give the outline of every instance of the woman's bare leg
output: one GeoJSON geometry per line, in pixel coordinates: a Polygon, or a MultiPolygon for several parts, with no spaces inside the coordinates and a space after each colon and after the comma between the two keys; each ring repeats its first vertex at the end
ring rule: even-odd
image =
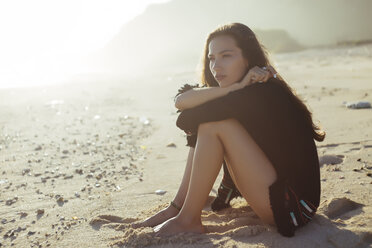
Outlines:
{"type": "Polygon", "coordinates": [[[155,230],[159,235],[168,235],[181,232],[204,232],[201,222],[201,212],[204,205],[222,164],[222,159],[225,154],[228,159],[228,165],[233,173],[235,182],[241,193],[259,217],[265,222],[270,224],[274,224],[273,216],[269,201],[269,195],[268,188],[276,179],[276,172],[269,160],[240,123],[234,119],[223,120],[223,121],[204,123],[199,126],[197,143],[194,158],[189,188],[183,208],[177,216],[156,227],[155,230]]]}
{"type": "Polygon", "coordinates": [[[222,165],[224,152],[222,144],[217,135],[216,137],[212,122],[199,125],[197,141],[195,149],[190,181],[188,190],[184,204],[179,214],[175,217],[156,227],[155,232],[168,234],[187,231],[188,232],[204,232],[201,222],[201,213],[218,174],[222,165]],[[175,220],[178,225],[171,225],[167,228],[166,223],[172,220],[175,220]],[[159,231],[161,227],[163,229],[159,231]]]}
{"type": "MultiPolygon", "coordinates": [[[[177,193],[173,201],[176,205],[182,207],[184,203],[187,192],[189,185],[190,177],[195,148],[190,147],[186,165],[181,183],[177,193]]],[[[168,206],[168,207],[160,211],[154,215],[148,218],[141,222],[133,224],[132,227],[136,228],[143,227],[153,227],[162,223],[171,218],[175,216],[180,212],[172,206],[168,206]]]]}
{"type": "Polygon", "coordinates": [[[229,172],[230,176],[232,180],[239,192],[240,192],[240,191],[236,183],[236,179],[234,173],[229,165],[228,161],[229,157],[228,158],[226,152],[225,155],[224,160],[226,161],[226,165],[229,172]]]}
{"type": "Polygon", "coordinates": [[[237,120],[233,119],[229,119],[224,122],[224,131],[219,134],[223,142],[225,153],[226,164],[232,173],[232,178],[235,184],[243,196],[258,216],[266,223],[274,225],[274,220],[272,211],[270,206],[269,195],[269,186],[276,181],[277,177],[275,169],[267,157],[249,134],[237,120]]]}

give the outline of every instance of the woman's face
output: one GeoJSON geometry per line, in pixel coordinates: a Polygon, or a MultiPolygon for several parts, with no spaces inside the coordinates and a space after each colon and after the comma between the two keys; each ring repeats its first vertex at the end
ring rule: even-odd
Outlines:
{"type": "Polygon", "coordinates": [[[226,35],[222,35],[216,37],[211,40],[208,47],[209,51],[208,57],[210,61],[209,68],[214,77],[220,86],[221,87],[226,87],[241,80],[245,74],[248,67],[248,61],[243,57],[241,49],[237,46],[235,40],[230,36],[226,35]]]}

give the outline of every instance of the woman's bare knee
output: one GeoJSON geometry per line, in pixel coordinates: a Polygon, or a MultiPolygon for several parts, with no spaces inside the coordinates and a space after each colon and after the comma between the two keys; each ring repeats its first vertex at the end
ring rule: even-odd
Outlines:
{"type": "Polygon", "coordinates": [[[221,121],[207,122],[199,124],[198,129],[198,133],[201,132],[218,132],[222,131],[228,126],[232,127],[233,126],[242,125],[237,120],[233,118],[228,118],[230,119],[219,120],[221,121]]]}
{"type": "Polygon", "coordinates": [[[218,129],[218,126],[221,124],[218,122],[205,122],[207,123],[203,123],[198,126],[198,134],[201,133],[216,133],[218,129]]]}
{"type": "Polygon", "coordinates": [[[231,118],[218,122],[219,126],[219,130],[222,132],[227,130],[229,128],[235,128],[244,129],[243,125],[236,119],[234,118],[231,118]]]}

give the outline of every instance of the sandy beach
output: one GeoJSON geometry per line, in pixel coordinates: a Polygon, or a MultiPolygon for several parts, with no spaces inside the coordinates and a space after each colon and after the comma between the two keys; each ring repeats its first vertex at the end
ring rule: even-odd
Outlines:
{"type": "Polygon", "coordinates": [[[321,204],[313,221],[298,231],[293,238],[281,237],[275,229],[261,223],[243,198],[234,199],[230,208],[217,213],[211,211],[209,204],[215,196],[222,176],[221,170],[202,215],[202,220],[209,233],[200,235],[182,234],[162,239],[154,237],[152,228],[133,229],[128,226],[136,221],[145,219],[169,204],[177,192],[186,162],[188,151],[185,134],[175,126],[177,115],[173,100],[178,88],[185,83],[196,83],[194,71],[174,72],[147,76],[140,79],[75,80],[65,84],[30,88],[0,89],[0,247],[195,247],[372,247],[372,108],[360,109],[347,108],[347,104],[362,101],[372,102],[372,45],[346,46],[311,49],[297,52],[272,55],[272,60],[278,71],[305,101],[327,134],[324,142],[316,143],[321,165],[321,204]]]}

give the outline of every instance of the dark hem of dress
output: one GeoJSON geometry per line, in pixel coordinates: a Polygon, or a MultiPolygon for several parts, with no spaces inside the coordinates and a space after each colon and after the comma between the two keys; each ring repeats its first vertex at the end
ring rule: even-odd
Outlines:
{"type": "Polygon", "coordinates": [[[314,204],[310,201],[297,195],[296,193],[285,180],[279,179],[269,186],[269,194],[270,206],[272,210],[277,229],[280,234],[287,237],[291,237],[295,235],[295,230],[305,225],[311,221],[315,214],[317,209],[314,204]]]}
{"type": "Polygon", "coordinates": [[[281,180],[277,179],[273,184],[269,186],[269,194],[270,206],[272,210],[277,230],[282,236],[290,237],[294,236],[295,228],[290,221],[290,217],[287,209],[285,205],[285,197],[286,183],[281,180]]]}

